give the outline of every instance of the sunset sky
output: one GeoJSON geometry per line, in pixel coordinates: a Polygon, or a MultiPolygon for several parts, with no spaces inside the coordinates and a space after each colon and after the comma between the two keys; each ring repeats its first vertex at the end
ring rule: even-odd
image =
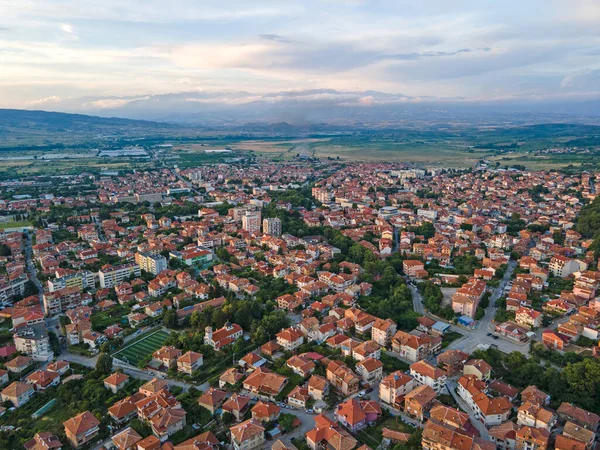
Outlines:
{"type": "Polygon", "coordinates": [[[280,1],[122,0],[3,0],[0,7],[0,107],[52,109],[76,100],[81,103],[92,97],[112,108],[134,96],[191,91],[228,92],[245,91],[259,96],[271,92],[326,88],[344,91],[379,91],[416,97],[463,98],[473,101],[512,98],[588,98],[600,94],[600,1],[596,0],[457,0],[389,1],[333,0],[280,1]]]}

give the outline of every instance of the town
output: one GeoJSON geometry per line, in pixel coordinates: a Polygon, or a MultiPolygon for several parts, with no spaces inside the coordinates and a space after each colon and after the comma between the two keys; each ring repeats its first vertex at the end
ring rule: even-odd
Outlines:
{"type": "Polygon", "coordinates": [[[182,168],[165,165],[152,169],[15,178],[0,184],[0,215],[11,220],[0,221],[0,448],[33,450],[102,449],[134,450],[303,449],[482,450],[590,450],[597,448],[600,419],[600,174],[588,172],[530,171],[481,165],[467,169],[430,168],[400,163],[365,163],[298,157],[279,162],[261,158],[235,158],[222,153],[229,160],[182,168]]]}

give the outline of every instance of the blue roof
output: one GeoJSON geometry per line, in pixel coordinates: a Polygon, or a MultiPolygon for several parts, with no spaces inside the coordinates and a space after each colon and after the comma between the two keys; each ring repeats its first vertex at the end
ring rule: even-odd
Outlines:
{"type": "Polygon", "coordinates": [[[439,331],[444,331],[450,328],[451,327],[450,324],[438,321],[431,328],[439,331]]]}
{"type": "Polygon", "coordinates": [[[465,315],[462,316],[458,318],[458,320],[460,323],[468,325],[472,324],[474,321],[473,319],[465,315]]]}

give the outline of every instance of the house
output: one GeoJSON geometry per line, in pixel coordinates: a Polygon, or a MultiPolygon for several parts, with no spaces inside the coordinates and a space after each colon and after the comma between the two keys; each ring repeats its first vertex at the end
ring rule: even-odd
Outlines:
{"type": "Polygon", "coordinates": [[[305,378],[307,377],[315,370],[316,366],[314,362],[306,355],[301,355],[297,356],[295,355],[287,360],[286,365],[289,368],[295,373],[305,378]]]}
{"type": "Polygon", "coordinates": [[[536,403],[542,405],[549,405],[551,397],[547,394],[540,390],[534,385],[530,385],[521,392],[521,398],[522,402],[528,401],[532,403],[536,403]]]}
{"type": "Polygon", "coordinates": [[[61,450],[63,445],[58,437],[49,432],[41,432],[35,434],[33,438],[25,443],[24,446],[26,450],[61,450]]]}
{"type": "Polygon", "coordinates": [[[170,407],[166,408],[162,408],[158,413],[151,417],[150,422],[153,434],[162,442],[166,441],[170,435],[174,434],[181,430],[186,424],[186,411],[180,407],[170,407]]]}
{"type": "Polygon", "coordinates": [[[99,432],[99,426],[100,422],[90,411],[86,411],[64,422],[64,427],[66,436],[73,448],[78,448],[90,441],[96,438],[99,432]]]}
{"type": "Polygon", "coordinates": [[[154,395],[164,390],[168,390],[168,381],[161,379],[157,378],[153,378],[153,379],[147,382],[141,386],[138,390],[143,396],[149,397],[154,395]]]}
{"type": "Polygon", "coordinates": [[[234,367],[228,369],[220,376],[219,381],[219,388],[223,389],[228,386],[233,386],[240,382],[245,376],[241,373],[240,373],[238,369],[234,367]]]}
{"type": "Polygon", "coordinates": [[[480,380],[484,380],[489,381],[491,377],[492,367],[485,361],[481,359],[475,359],[467,361],[464,365],[463,372],[464,375],[474,375],[480,380]]]}
{"type": "Polygon", "coordinates": [[[403,260],[403,270],[404,274],[410,277],[416,277],[417,273],[425,269],[425,263],[421,261],[417,260],[403,260]]]}
{"type": "Polygon", "coordinates": [[[382,445],[386,447],[394,446],[398,444],[407,442],[411,435],[408,433],[404,433],[393,430],[383,426],[382,431],[382,445]]]}
{"type": "Polygon", "coordinates": [[[384,348],[388,346],[391,342],[391,340],[395,333],[396,333],[397,327],[396,323],[390,319],[385,319],[377,318],[373,324],[371,331],[371,339],[377,343],[384,348]]]}
{"type": "Polygon", "coordinates": [[[177,371],[191,375],[196,370],[203,365],[203,354],[191,351],[188,351],[177,359],[177,371]]]}
{"type": "Polygon", "coordinates": [[[464,365],[469,359],[469,354],[456,349],[452,349],[446,351],[438,356],[437,359],[438,366],[440,366],[445,371],[448,376],[452,376],[463,371],[464,365]]]}
{"type": "Polygon", "coordinates": [[[392,348],[394,352],[398,353],[400,357],[410,362],[415,362],[424,359],[438,351],[441,347],[442,339],[436,336],[435,337],[424,334],[418,335],[409,333],[402,331],[397,331],[392,339],[392,348]]]}
{"type": "Polygon", "coordinates": [[[288,394],[287,399],[288,405],[292,406],[291,407],[303,409],[307,407],[307,403],[311,398],[309,393],[309,389],[301,386],[297,386],[288,394]]]}
{"type": "Polygon", "coordinates": [[[329,388],[329,383],[327,379],[321,376],[313,374],[310,378],[308,382],[308,394],[315,400],[323,400],[328,392],[329,388]]]}
{"type": "Polygon", "coordinates": [[[14,407],[19,407],[25,404],[34,396],[35,390],[33,386],[27,383],[24,383],[19,381],[15,381],[1,391],[0,396],[3,402],[10,401],[14,407]]]}
{"type": "Polygon", "coordinates": [[[182,351],[173,346],[164,346],[153,353],[152,356],[153,361],[158,365],[161,366],[161,365],[169,369],[176,367],[178,358],[182,355],[182,351]]]}
{"type": "Polygon", "coordinates": [[[229,413],[233,415],[236,421],[241,421],[244,416],[248,410],[250,406],[250,397],[236,393],[234,393],[222,406],[222,410],[229,413]]]}
{"type": "Polygon", "coordinates": [[[478,437],[467,435],[464,431],[434,420],[430,420],[425,423],[422,435],[422,448],[425,450],[496,450],[495,444],[478,437]]]}
{"type": "Polygon", "coordinates": [[[542,326],[542,315],[541,313],[530,308],[525,307],[521,307],[517,309],[515,319],[516,323],[527,326],[531,328],[538,328],[542,326]]]}
{"type": "Polygon", "coordinates": [[[260,394],[272,397],[277,396],[284,388],[288,381],[287,377],[279,375],[264,368],[260,368],[251,373],[243,382],[243,388],[255,394],[260,394]]]}
{"type": "Polygon", "coordinates": [[[396,371],[382,379],[379,385],[379,396],[380,400],[396,409],[400,409],[404,399],[404,396],[415,388],[415,382],[412,377],[400,371],[396,371]]]}
{"type": "Polygon", "coordinates": [[[338,405],[335,410],[335,417],[338,422],[354,433],[358,432],[369,424],[374,422],[381,416],[382,412],[381,408],[378,402],[369,400],[363,400],[359,401],[355,399],[348,399],[348,400],[338,405]]]}
{"type": "Polygon", "coordinates": [[[516,433],[521,427],[513,422],[508,421],[496,426],[489,428],[489,436],[491,441],[495,444],[497,449],[502,450],[515,450],[516,442],[516,433]]]}
{"type": "Polygon", "coordinates": [[[347,366],[343,362],[334,360],[328,363],[326,371],[326,376],[331,385],[346,396],[350,396],[358,391],[360,380],[358,376],[347,366]]]}
{"type": "Polygon", "coordinates": [[[367,341],[360,343],[352,348],[352,356],[355,360],[359,361],[363,361],[368,358],[379,359],[381,354],[381,349],[379,345],[375,341],[371,340],[367,340],[367,341]]]}
{"type": "Polygon", "coordinates": [[[542,331],[542,343],[546,346],[552,349],[559,351],[563,351],[569,343],[569,338],[554,331],[549,329],[542,331]]]}
{"type": "Polygon", "coordinates": [[[454,408],[441,404],[437,404],[430,409],[430,419],[434,420],[452,427],[463,430],[468,433],[474,431],[470,422],[469,415],[454,408]]]}
{"type": "Polygon", "coordinates": [[[327,449],[336,450],[352,450],[357,447],[358,441],[351,436],[348,432],[330,419],[322,414],[315,417],[315,427],[306,433],[306,443],[311,450],[327,449]]]}
{"type": "Polygon", "coordinates": [[[137,415],[136,401],[137,402],[145,397],[139,392],[135,394],[117,402],[112,406],[108,409],[108,413],[115,423],[119,425],[129,421],[131,419],[137,415]]]}
{"type": "Polygon", "coordinates": [[[371,357],[357,363],[355,369],[357,374],[360,375],[363,381],[371,384],[376,381],[381,379],[383,375],[383,363],[377,359],[371,357]]]}
{"type": "Polygon", "coordinates": [[[281,410],[279,406],[271,402],[265,402],[259,400],[254,406],[251,410],[252,418],[264,423],[267,422],[271,422],[276,421],[279,416],[281,410]]]}
{"type": "Polygon", "coordinates": [[[413,363],[410,367],[410,373],[418,384],[426,385],[432,388],[435,392],[440,393],[446,385],[447,376],[445,372],[423,360],[413,363]]]}
{"type": "Polygon", "coordinates": [[[538,403],[534,403],[529,401],[525,401],[518,409],[517,420],[517,424],[538,428],[544,428],[550,432],[556,423],[558,418],[556,414],[547,408],[538,403]]]}
{"type": "Polygon", "coordinates": [[[221,406],[224,401],[226,396],[226,392],[222,390],[210,387],[204,394],[199,397],[198,401],[199,405],[205,408],[211,412],[211,414],[215,414],[216,410],[221,406]]]}
{"type": "MultiPolygon", "coordinates": [[[[176,445],[173,450],[218,450],[220,447],[220,443],[216,436],[210,431],[205,432],[185,441],[180,444],[176,445]]],[[[164,450],[169,450],[171,449],[166,449],[163,447],[164,450]]]]}
{"type": "Polygon", "coordinates": [[[477,280],[473,279],[458,289],[452,297],[452,309],[459,315],[465,315],[474,320],[476,310],[482,298],[486,288],[486,283],[482,280],[477,280]]]}
{"type": "Polygon", "coordinates": [[[26,379],[27,383],[34,385],[36,391],[43,391],[52,386],[57,386],[60,382],[60,375],[56,372],[45,370],[37,370],[29,375],[26,379]]]}
{"type": "Polygon", "coordinates": [[[250,419],[230,428],[231,440],[234,450],[249,450],[263,447],[265,440],[265,429],[262,425],[261,422],[255,419],[250,419]]]}
{"type": "Polygon", "coordinates": [[[576,439],[574,439],[564,435],[557,435],[555,442],[555,450],[586,450],[587,448],[586,444],[576,439]]]}
{"type": "Polygon", "coordinates": [[[116,394],[120,390],[124,388],[128,382],[130,377],[122,372],[116,372],[104,379],[104,387],[108,389],[112,392],[116,394]]]}
{"type": "Polygon", "coordinates": [[[475,415],[478,419],[483,420],[484,426],[495,426],[507,421],[511,412],[512,412],[513,406],[509,399],[503,396],[497,397],[491,397],[482,392],[480,392],[473,397],[472,402],[474,406],[475,415]]]}
{"type": "Polygon", "coordinates": [[[267,360],[258,354],[254,352],[250,352],[238,361],[239,366],[245,371],[250,372],[258,368],[263,366],[267,361],[267,360]]]}
{"type": "Polygon", "coordinates": [[[405,395],[404,400],[404,411],[408,414],[415,417],[419,420],[422,421],[427,413],[433,405],[433,404],[438,394],[429,386],[423,385],[417,387],[413,390],[405,395]]]}
{"type": "Polygon", "coordinates": [[[0,370],[0,386],[4,385],[4,384],[8,383],[9,379],[9,374],[7,370],[1,369],[0,370]]]}
{"type": "Polygon", "coordinates": [[[127,427],[122,431],[112,437],[111,440],[118,450],[137,450],[137,443],[143,439],[135,430],[130,427],[127,427]]]}
{"type": "Polygon", "coordinates": [[[567,437],[584,443],[587,448],[593,448],[594,442],[596,436],[594,432],[569,421],[567,421],[564,426],[562,434],[567,437]]]}
{"type": "Polygon", "coordinates": [[[548,268],[553,275],[557,277],[565,278],[572,274],[581,270],[580,264],[576,260],[560,255],[554,255],[550,261],[548,268]]]}
{"type": "Polygon", "coordinates": [[[304,335],[299,329],[292,327],[285,329],[276,334],[276,340],[278,345],[282,347],[286,351],[293,351],[297,348],[304,343],[304,335]]]}
{"type": "Polygon", "coordinates": [[[243,335],[243,329],[237,324],[232,324],[227,322],[224,327],[218,330],[213,333],[212,327],[208,326],[205,329],[204,344],[212,346],[216,351],[234,342],[243,335]]]}
{"type": "Polygon", "coordinates": [[[66,361],[62,360],[58,360],[54,362],[49,364],[48,363],[47,370],[53,371],[59,373],[61,376],[66,374],[66,372],[70,370],[70,363],[66,361]]]}
{"type": "Polygon", "coordinates": [[[528,426],[524,426],[516,431],[515,448],[517,450],[547,450],[550,436],[550,433],[545,429],[540,429],[528,426]]]}
{"type": "Polygon", "coordinates": [[[563,402],[557,410],[559,418],[564,421],[570,421],[592,431],[596,432],[600,423],[600,416],[594,413],[592,413],[567,402],[563,402]]]}

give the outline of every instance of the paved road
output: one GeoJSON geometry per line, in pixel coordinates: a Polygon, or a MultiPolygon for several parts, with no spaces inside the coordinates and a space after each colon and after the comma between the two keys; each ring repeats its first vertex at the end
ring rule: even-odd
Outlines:
{"type": "MultiPolygon", "coordinates": [[[[123,364],[113,359],[113,367],[118,368],[131,377],[148,381],[156,377],[155,375],[147,371],[123,364]]],[[[61,355],[61,359],[88,367],[95,368],[98,356],[88,357],[74,354],[66,352],[61,355]]],[[[191,387],[202,390],[206,390],[209,386],[207,382],[201,385],[197,385],[181,381],[168,378],[165,378],[169,385],[181,387],[185,392],[191,387]]]]}
{"type": "Polygon", "coordinates": [[[457,403],[463,411],[465,411],[469,414],[470,420],[473,425],[479,432],[481,437],[486,440],[489,440],[489,434],[487,429],[483,423],[477,418],[473,410],[469,406],[456,392],[457,383],[453,380],[447,380],[446,387],[447,390],[457,403]]]}
{"type": "Polygon", "coordinates": [[[29,274],[29,279],[34,283],[38,290],[39,298],[43,310],[43,301],[42,296],[44,292],[43,286],[37,277],[37,269],[33,261],[32,254],[32,237],[30,231],[25,234],[27,235],[25,253],[27,270],[29,274]]]}
{"type": "MultiPolygon", "coordinates": [[[[504,289],[510,280],[516,265],[515,261],[510,261],[508,265],[503,278],[496,289],[492,293],[488,307],[486,309],[485,316],[480,320],[478,328],[474,330],[470,330],[450,323],[451,330],[463,334],[463,338],[452,342],[447,349],[457,349],[471,354],[478,346],[494,345],[498,347],[501,351],[509,353],[513,351],[518,351],[526,355],[529,354],[529,344],[520,344],[501,337],[497,339],[487,335],[494,331],[493,319],[496,313],[495,301],[503,294],[504,289]]],[[[425,310],[422,297],[417,288],[413,285],[409,284],[413,297],[413,307],[415,311],[422,315],[429,315],[425,310]]]]}

